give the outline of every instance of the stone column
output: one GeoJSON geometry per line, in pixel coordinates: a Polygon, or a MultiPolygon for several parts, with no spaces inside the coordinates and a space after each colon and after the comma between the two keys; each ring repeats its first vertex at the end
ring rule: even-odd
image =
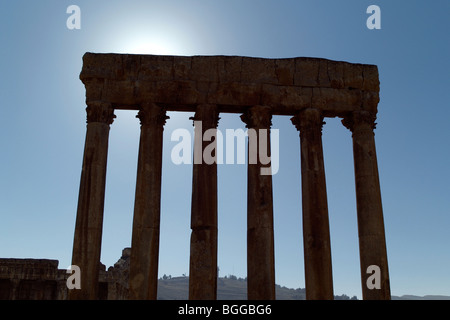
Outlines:
{"type": "Polygon", "coordinates": [[[104,204],[108,145],[110,125],[115,117],[114,110],[110,104],[100,101],[87,102],[87,128],[81,177],[73,248],[72,265],[76,265],[80,267],[81,275],[81,290],[73,289],[69,291],[69,299],[98,299],[98,283],[100,259],[104,204]]]}
{"type": "Polygon", "coordinates": [[[160,219],[161,184],[162,164],[163,130],[167,118],[165,110],[151,102],[142,105],[137,116],[141,123],[141,129],[138,162],[132,240],[130,263],[130,272],[129,295],[130,299],[149,299],[156,300],[157,298],[160,219]]]}
{"type": "Polygon", "coordinates": [[[374,134],[376,114],[366,111],[358,111],[344,118],[342,122],[348,129],[352,131],[354,163],[356,190],[357,212],[360,253],[361,274],[363,299],[391,299],[386,245],[384,223],[379,178],[374,134]],[[375,280],[378,275],[379,279],[380,288],[372,288],[372,282],[369,278],[373,274],[375,280]],[[374,266],[380,268],[375,273],[369,266],[374,266]],[[371,282],[369,287],[367,281],[371,282]]]}
{"type": "Polygon", "coordinates": [[[322,139],[322,133],[323,117],[318,109],[313,108],[309,108],[301,111],[291,119],[293,123],[300,132],[301,150],[301,170],[302,192],[303,226],[304,257],[305,271],[306,298],[310,300],[334,299],[333,292],[332,268],[330,238],[326,185],[324,165],[322,139]]]}
{"type": "Polygon", "coordinates": [[[217,215],[218,208],[217,197],[217,160],[209,164],[205,162],[202,156],[204,151],[207,146],[212,145],[217,155],[216,143],[216,132],[213,132],[214,141],[203,141],[203,136],[208,129],[217,130],[219,118],[219,113],[216,105],[208,105],[206,104],[197,106],[195,116],[191,118],[194,122],[195,129],[194,150],[193,178],[192,191],[191,224],[192,231],[191,236],[190,259],[189,288],[189,299],[194,300],[215,300],[217,296],[217,215]]]}
{"type": "Polygon", "coordinates": [[[253,106],[246,111],[241,117],[247,128],[249,137],[248,168],[247,217],[247,287],[249,300],[270,300],[275,299],[275,274],[274,251],[273,206],[272,179],[272,175],[261,175],[261,169],[264,167],[261,161],[261,152],[270,152],[270,141],[271,111],[270,107],[262,106],[253,106]],[[260,151],[264,143],[266,146],[266,150],[260,151]]]}

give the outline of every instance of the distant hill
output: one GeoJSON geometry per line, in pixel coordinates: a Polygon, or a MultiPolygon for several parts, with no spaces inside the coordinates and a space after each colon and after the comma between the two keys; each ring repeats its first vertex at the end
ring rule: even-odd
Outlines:
{"type": "MultiPolygon", "coordinates": [[[[163,279],[159,279],[158,286],[158,300],[188,300],[189,284],[189,278],[184,276],[180,277],[170,277],[170,276],[163,279]]],[[[236,276],[228,276],[226,277],[218,278],[218,293],[217,300],[247,300],[247,283],[245,279],[234,277],[236,276]]],[[[276,285],[276,300],[305,300],[305,289],[300,288],[296,289],[292,289],[276,285]]],[[[404,295],[400,296],[392,296],[392,300],[450,300],[450,296],[436,295],[417,296],[415,295],[404,295]]],[[[344,294],[340,296],[335,296],[335,300],[345,300],[356,299],[356,297],[350,297],[344,294]]]]}
{"type": "MultiPolygon", "coordinates": [[[[164,279],[159,279],[158,286],[158,300],[187,300],[189,291],[188,287],[189,281],[189,277],[164,277],[164,279]]],[[[217,284],[218,288],[217,297],[218,300],[247,300],[247,283],[245,279],[234,277],[236,276],[228,276],[230,277],[218,278],[217,284]]],[[[291,289],[277,285],[276,288],[276,299],[281,300],[305,300],[305,289],[291,289]]],[[[343,294],[342,296],[335,296],[335,300],[347,300],[351,298],[343,294]]]]}
{"type": "Polygon", "coordinates": [[[401,296],[392,296],[392,300],[450,300],[450,296],[438,295],[428,295],[424,296],[408,295],[403,295],[401,296]]]}

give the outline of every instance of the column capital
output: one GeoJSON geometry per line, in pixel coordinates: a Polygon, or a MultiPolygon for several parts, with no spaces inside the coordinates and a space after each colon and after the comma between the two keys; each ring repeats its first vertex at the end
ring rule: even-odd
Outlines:
{"type": "Polygon", "coordinates": [[[309,130],[319,130],[322,134],[322,126],[327,123],[323,121],[324,119],[322,113],[319,109],[313,108],[307,108],[300,111],[290,119],[292,123],[300,133],[305,132],[309,130]]]}
{"type": "Polygon", "coordinates": [[[202,124],[204,128],[217,128],[219,120],[220,120],[218,107],[216,105],[212,104],[201,104],[197,106],[196,111],[194,116],[189,118],[190,120],[197,121],[202,121],[202,124]]]}
{"type": "Polygon", "coordinates": [[[362,126],[370,128],[373,131],[376,127],[376,122],[375,122],[377,117],[375,112],[366,111],[364,110],[360,110],[362,111],[357,111],[353,112],[346,116],[342,119],[342,124],[353,133],[356,129],[361,127],[362,126]]]}
{"type": "Polygon", "coordinates": [[[270,128],[272,124],[272,117],[271,108],[268,106],[255,105],[247,109],[241,116],[241,120],[246,124],[246,128],[253,128],[257,129],[262,128],[270,128]]]}
{"type": "Polygon", "coordinates": [[[114,109],[110,103],[102,101],[88,101],[86,110],[87,116],[87,123],[98,122],[107,124],[111,125],[116,117],[114,113],[114,109]]]}
{"type": "Polygon", "coordinates": [[[159,106],[153,103],[142,103],[139,111],[136,117],[140,120],[141,126],[151,125],[158,126],[165,126],[166,120],[170,118],[166,114],[165,108],[159,106]]]}

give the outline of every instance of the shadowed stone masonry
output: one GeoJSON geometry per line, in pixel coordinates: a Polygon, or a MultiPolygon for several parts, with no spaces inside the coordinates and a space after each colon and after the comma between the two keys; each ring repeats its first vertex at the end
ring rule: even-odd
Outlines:
{"type": "MultiPolygon", "coordinates": [[[[70,275],[65,269],[58,269],[59,260],[41,259],[10,259],[0,258],[0,300],[66,300],[68,296],[67,280],[70,275]]],[[[114,266],[105,271],[105,266],[101,264],[99,272],[98,295],[97,299],[104,300],[121,300],[128,299],[129,248],[125,248],[122,253],[122,257],[116,262],[114,266]]]]}
{"type": "Polygon", "coordinates": [[[268,59],[233,56],[166,56],[86,53],[83,58],[83,68],[80,77],[86,87],[86,102],[97,101],[109,102],[113,108],[137,110],[142,102],[150,102],[165,106],[170,111],[194,111],[199,104],[220,104],[220,112],[243,113],[248,106],[259,105],[271,106],[273,115],[294,115],[301,109],[313,106],[319,106],[325,117],[343,116],[352,111],[364,110],[376,113],[379,96],[379,84],[377,67],[373,65],[354,64],[315,58],[268,59]]]}
{"type": "MultiPolygon", "coordinates": [[[[270,129],[272,116],[283,115],[290,116],[300,135],[301,153],[302,195],[306,291],[307,299],[333,299],[333,289],[330,236],[322,141],[323,120],[327,117],[340,117],[352,133],[353,138],[362,285],[364,299],[390,299],[389,279],[383,217],[374,136],[375,122],[379,97],[379,80],[377,66],[310,58],[267,59],[236,56],[171,56],[86,53],[83,58],[83,67],[80,77],[86,88],[87,128],[74,240],[72,263],[82,269],[82,290],[71,290],[69,296],[73,299],[96,299],[98,295],[98,274],[99,270],[109,129],[115,117],[114,109],[136,110],[141,123],[141,131],[130,265],[130,299],[156,299],[157,288],[162,157],[162,134],[168,111],[182,111],[195,112],[193,120],[202,122],[202,129],[197,128],[193,154],[201,154],[207,145],[197,138],[206,130],[217,128],[221,113],[238,113],[248,128],[270,129]],[[372,265],[380,267],[381,289],[367,288],[367,268],[372,265]]],[[[189,299],[217,299],[217,164],[197,163],[194,158],[193,173],[189,299]]],[[[262,163],[248,164],[247,241],[248,299],[275,299],[275,287],[272,176],[259,174],[262,163]]]]}

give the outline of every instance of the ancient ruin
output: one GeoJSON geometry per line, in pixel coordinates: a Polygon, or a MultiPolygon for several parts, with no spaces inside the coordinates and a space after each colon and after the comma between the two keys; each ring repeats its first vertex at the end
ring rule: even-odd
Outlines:
{"type": "MultiPolygon", "coordinates": [[[[379,97],[378,70],[376,66],[310,58],[268,59],[233,56],[169,56],[86,53],[83,58],[83,67],[80,77],[86,88],[87,127],[74,239],[72,264],[79,266],[82,272],[81,290],[69,290],[70,299],[98,299],[98,286],[109,130],[114,118],[115,109],[136,110],[141,123],[141,130],[130,264],[129,295],[130,299],[156,299],[158,267],[163,131],[167,111],[184,111],[195,112],[194,120],[202,121],[202,131],[217,127],[220,113],[240,113],[247,128],[270,129],[272,116],[283,115],[291,116],[293,123],[300,132],[301,156],[301,172],[306,291],[306,299],[333,299],[330,238],[325,177],[321,136],[324,117],[341,117],[344,125],[352,132],[355,174],[362,288],[364,299],[390,299],[389,278],[383,216],[374,135],[375,122],[379,97]],[[380,289],[367,287],[368,266],[380,267],[380,289]]],[[[217,277],[217,164],[193,163],[193,173],[189,299],[216,299],[217,277]]],[[[275,286],[272,175],[260,175],[261,163],[248,164],[248,225],[247,256],[248,299],[275,299],[275,286]]]]}
{"type": "MultiPolygon", "coordinates": [[[[58,269],[59,260],[45,259],[24,259],[0,258],[0,300],[67,300],[69,290],[67,283],[70,273],[65,269],[58,269]]],[[[112,266],[107,269],[103,264],[100,264],[99,271],[98,294],[97,299],[102,300],[123,300],[128,299],[128,286],[129,264],[130,248],[125,248],[122,252],[121,258],[112,266]]]]}

